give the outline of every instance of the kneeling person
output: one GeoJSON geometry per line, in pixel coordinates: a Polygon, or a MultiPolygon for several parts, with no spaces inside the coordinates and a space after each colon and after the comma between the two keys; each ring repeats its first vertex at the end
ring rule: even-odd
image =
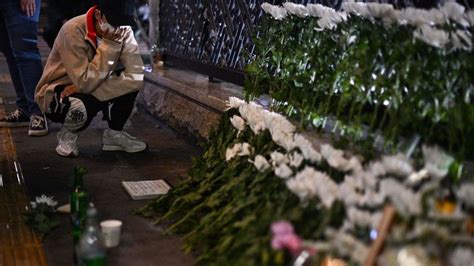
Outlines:
{"type": "Polygon", "coordinates": [[[94,117],[101,111],[109,126],[103,133],[103,150],[112,151],[120,150],[132,153],[142,151],[147,148],[147,144],[122,131],[132,111],[139,89],[143,87],[143,63],[130,25],[134,25],[133,0],[114,1],[110,0],[99,0],[98,5],[93,7],[84,15],[73,18],[66,23],[60,31],[47,61],[44,72],[36,89],[35,98],[40,107],[52,121],[62,123],[63,127],[57,135],[59,144],[56,149],[57,153],[62,156],[78,156],[77,143],[78,133],[88,127],[94,117]]]}

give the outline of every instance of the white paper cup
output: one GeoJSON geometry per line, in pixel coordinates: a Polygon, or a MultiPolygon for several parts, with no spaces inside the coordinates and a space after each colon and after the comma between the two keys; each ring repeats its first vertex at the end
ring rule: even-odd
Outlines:
{"type": "Polygon", "coordinates": [[[104,243],[107,248],[115,247],[119,245],[120,241],[122,222],[118,220],[105,220],[107,221],[102,221],[100,224],[102,233],[104,237],[104,243]]]}

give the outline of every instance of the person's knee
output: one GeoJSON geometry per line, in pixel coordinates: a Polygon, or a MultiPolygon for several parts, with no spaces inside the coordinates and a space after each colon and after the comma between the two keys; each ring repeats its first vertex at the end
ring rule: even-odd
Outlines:
{"type": "Polygon", "coordinates": [[[66,115],[63,126],[69,130],[73,132],[76,132],[81,130],[87,126],[86,122],[87,124],[88,117],[86,108],[84,104],[80,99],[72,97],[69,97],[70,104],[69,110],[66,115]]]}
{"type": "Polygon", "coordinates": [[[39,52],[38,45],[38,40],[36,34],[36,27],[29,25],[24,25],[24,27],[15,31],[10,34],[10,40],[11,50],[12,54],[18,62],[25,61],[37,60],[41,62],[41,56],[39,52]]]}
{"type": "Polygon", "coordinates": [[[41,62],[41,56],[39,53],[38,49],[31,44],[25,46],[33,46],[30,48],[24,46],[20,48],[22,49],[12,49],[13,53],[12,53],[17,62],[20,63],[24,61],[36,61],[41,62]]]}

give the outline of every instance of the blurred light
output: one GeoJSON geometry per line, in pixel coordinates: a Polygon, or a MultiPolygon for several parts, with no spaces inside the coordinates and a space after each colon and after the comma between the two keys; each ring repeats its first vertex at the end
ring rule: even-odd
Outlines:
{"type": "Polygon", "coordinates": [[[378,236],[378,233],[376,229],[372,229],[370,232],[370,238],[371,240],[375,240],[378,236]]]}

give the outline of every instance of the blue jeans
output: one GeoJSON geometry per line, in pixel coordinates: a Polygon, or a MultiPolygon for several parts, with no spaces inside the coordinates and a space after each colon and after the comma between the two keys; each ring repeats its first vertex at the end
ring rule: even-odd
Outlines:
{"type": "Polygon", "coordinates": [[[39,17],[41,0],[36,0],[36,10],[34,16],[29,17],[20,9],[20,0],[0,0],[0,49],[5,56],[7,60],[11,78],[16,92],[17,99],[16,103],[18,108],[26,114],[30,116],[36,114],[41,114],[40,109],[34,100],[35,90],[37,84],[43,72],[43,68],[41,58],[37,44],[37,32],[39,17]]]}

